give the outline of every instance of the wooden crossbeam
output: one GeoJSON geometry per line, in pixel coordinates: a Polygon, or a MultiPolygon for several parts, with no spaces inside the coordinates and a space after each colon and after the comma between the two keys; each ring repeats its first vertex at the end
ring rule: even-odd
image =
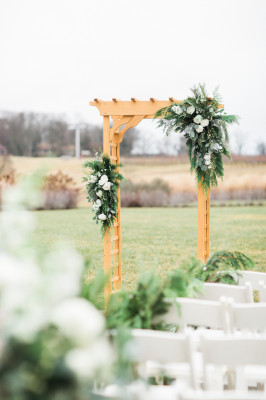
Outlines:
{"type": "MultiPolygon", "coordinates": [[[[157,100],[154,98],[152,98],[148,101],[141,101],[132,97],[130,101],[120,101],[114,97],[112,101],[98,101],[100,100],[90,102],[90,105],[98,108],[100,115],[105,116],[146,116],[143,118],[154,118],[154,114],[161,108],[168,107],[173,103],[169,100],[157,100]]],[[[175,103],[181,103],[181,100],[176,100],[175,103]]]]}
{"type": "MultiPolygon", "coordinates": [[[[154,115],[159,109],[170,106],[173,102],[176,103],[182,103],[182,101],[174,98],[170,96],[169,100],[158,100],[154,98],[150,98],[150,100],[146,101],[141,101],[133,98],[129,101],[121,101],[115,98],[111,101],[105,101],[97,99],[94,99],[94,101],[90,102],[90,105],[98,108],[100,115],[105,116],[119,117],[124,116],[124,117],[137,116],[143,115],[145,119],[146,118],[150,119],[154,118],[154,115]]],[[[218,108],[223,108],[222,103],[218,108]]]]}

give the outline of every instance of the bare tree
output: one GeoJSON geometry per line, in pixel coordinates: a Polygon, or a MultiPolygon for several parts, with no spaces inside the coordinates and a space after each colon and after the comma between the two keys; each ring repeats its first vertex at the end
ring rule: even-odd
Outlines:
{"type": "Polygon", "coordinates": [[[235,148],[236,154],[241,155],[242,153],[245,142],[245,134],[244,132],[240,130],[236,130],[233,135],[235,144],[235,148]]]}
{"type": "Polygon", "coordinates": [[[266,153],[266,142],[265,142],[261,140],[257,143],[257,144],[256,148],[258,155],[265,155],[266,153]]]}

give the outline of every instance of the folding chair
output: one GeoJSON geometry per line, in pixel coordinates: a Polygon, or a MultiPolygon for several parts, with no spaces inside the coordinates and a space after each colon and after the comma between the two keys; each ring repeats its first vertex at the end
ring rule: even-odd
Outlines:
{"type": "Polygon", "coordinates": [[[240,270],[242,271],[236,271],[236,275],[234,276],[237,281],[239,285],[244,285],[248,281],[251,285],[253,290],[257,290],[260,291],[260,285],[261,281],[265,286],[266,284],[266,273],[262,272],[252,271],[244,271],[240,270]]]}
{"type": "Polygon", "coordinates": [[[251,392],[247,391],[229,390],[223,391],[225,390],[209,391],[197,391],[189,390],[179,395],[178,400],[266,400],[266,394],[259,392],[255,393],[254,391],[251,392]]]}
{"type": "Polygon", "coordinates": [[[188,382],[193,388],[197,388],[197,378],[195,375],[194,363],[192,355],[192,346],[189,335],[180,334],[169,332],[156,331],[139,329],[133,329],[131,333],[134,341],[133,344],[136,350],[136,360],[139,365],[139,373],[145,378],[161,375],[170,377],[175,379],[180,378],[188,382]]]}
{"type": "Polygon", "coordinates": [[[230,324],[233,332],[242,331],[246,331],[256,333],[266,333],[266,303],[236,304],[232,303],[228,305],[230,317],[230,324]]]}
{"type": "Polygon", "coordinates": [[[172,303],[167,313],[160,317],[161,321],[168,324],[178,325],[178,331],[184,331],[189,326],[201,327],[224,331],[227,334],[230,330],[230,321],[227,306],[227,302],[226,298],[221,298],[220,301],[213,301],[188,298],[176,298],[176,301],[172,303]]]}
{"type": "Polygon", "coordinates": [[[229,297],[233,299],[237,303],[249,303],[253,302],[253,298],[252,287],[248,281],[244,286],[230,285],[226,284],[212,283],[204,283],[204,294],[199,294],[196,298],[200,299],[217,301],[222,297],[229,297]]]}
{"type": "Polygon", "coordinates": [[[265,284],[262,282],[260,282],[259,285],[260,298],[260,302],[262,302],[266,303],[266,284],[265,284]]]}
{"type": "Polygon", "coordinates": [[[213,389],[213,382],[217,385],[219,389],[223,389],[224,373],[226,371],[229,389],[247,390],[250,383],[255,384],[266,382],[266,337],[261,338],[256,338],[245,335],[240,337],[232,336],[228,336],[221,338],[202,337],[201,346],[202,349],[203,363],[204,385],[207,390],[213,389]],[[220,368],[213,373],[210,367],[220,368]]]}

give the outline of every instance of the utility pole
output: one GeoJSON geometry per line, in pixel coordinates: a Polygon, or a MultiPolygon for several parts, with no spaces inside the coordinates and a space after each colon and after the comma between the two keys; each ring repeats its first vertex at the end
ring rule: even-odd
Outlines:
{"type": "Polygon", "coordinates": [[[75,155],[78,160],[80,157],[80,129],[79,125],[76,125],[75,130],[75,155]]]}
{"type": "Polygon", "coordinates": [[[68,127],[69,129],[74,131],[75,133],[75,156],[78,160],[80,157],[80,124],[76,123],[78,124],[70,124],[68,127]]]}

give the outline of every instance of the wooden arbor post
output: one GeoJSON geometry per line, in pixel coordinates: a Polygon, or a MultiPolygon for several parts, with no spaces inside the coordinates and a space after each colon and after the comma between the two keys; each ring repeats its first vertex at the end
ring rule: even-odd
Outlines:
{"type": "MultiPolygon", "coordinates": [[[[138,125],[144,118],[153,119],[155,114],[159,109],[170,106],[173,103],[181,103],[182,101],[170,97],[168,101],[163,101],[152,98],[148,101],[139,101],[134,98],[129,101],[121,101],[115,98],[110,101],[103,101],[96,98],[90,105],[97,107],[103,119],[103,149],[104,153],[109,155],[113,163],[119,164],[120,156],[120,144],[127,130],[138,125]],[[112,120],[112,128],[110,125],[110,117],[112,120]]],[[[118,193],[119,201],[117,218],[112,232],[107,232],[104,237],[104,271],[110,278],[108,283],[105,288],[105,299],[107,300],[111,293],[121,288],[122,282],[121,243],[120,193],[118,193]]],[[[209,244],[210,202],[210,193],[205,194],[200,184],[198,190],[198,218],[197,241],[197,257],[205,261],[209,256],[209,244]]]]}

